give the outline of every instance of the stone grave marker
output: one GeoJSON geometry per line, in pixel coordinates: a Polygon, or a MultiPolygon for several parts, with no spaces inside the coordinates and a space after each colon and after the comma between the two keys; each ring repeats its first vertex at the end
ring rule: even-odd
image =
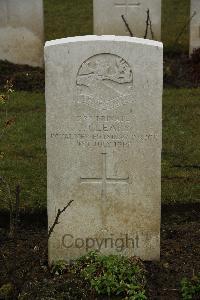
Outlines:
{"type": "Polygon", "coordinates": [[[191,17],[190,28],[190,54],[192,54],[193,50],[196,48],[200,48],[200,0],[191,0],[191,6],[190,13],[191,17]]]}
{"type": "Polygon", "coordinates": [[[0,60],[7,60],[10,62],[17,64],[25,64],[33,66],[43,66],[43,36],[44,32],[43,19],[43,0],[0,0],[0,60]]]}
{"type": "Polygon", "coordinates": [[[147,38],[154,40],[161,40],[161,0],[93,0],[93,12],[94,34],[99,35],[110,35],[110,34],[122,36],[130,36],[130,32],[125,23],[127,23],[131,31],[135,37],[147,38]],[[149,19],[148,16],[148,9],[149,11],[149,19]],[[148,20],[148,27],[147,24],[147,18],[148,20]]]}
{"type": "Polygon", "coordinates": [[[48,178],[48,211],[49,229],[54,222],[58,209],[63,209],[70,200],[74,200],[70,207],[60,216],[60,223],[55,228],[49,240],[49,262],[61,259],[72,260],[92,250],[99,250],[105,254],[120,254],[128,256],[136,255],[146,260],[159,260],[160,251],[161,146],[162,116],[162,70],[163,66],[162,49],[162,44],[158,42],[129,37],[99,36],[86,36],[63,39],[47,42],[45,46],[46,90],[47,136],[48,178]]]}

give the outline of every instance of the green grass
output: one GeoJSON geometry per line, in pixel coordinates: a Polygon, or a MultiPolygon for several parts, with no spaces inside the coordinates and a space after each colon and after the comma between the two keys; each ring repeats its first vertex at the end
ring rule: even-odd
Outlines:
{"type": "Polygon", "coordinates": [[[57,0],[59,1],[51,0],[44,0],[45,16],[45,32],[46,40],[50,40],[55,39],[62,38],[70,36],[74,36],[92,34],[93,21],[92,20],[92,0],[57,0]]]}
{"type": "Polygon", "coordinates": [[[200,107],[199,103],[200,95],[200,89],[170,89],[164,91],[163,108],[163,145],[162,168],[162,199],[164,203],[191,202],[200,202],[200,147],[199,149],[200,139],[199,131],[200,125],[200,107]]]}
{"type": "Polygon", "coordinates": [[[189,26],[184,27],[188,23],[190,16],[190,0],[162,0],[162,41],[164,45],[164,50],[168,52],[183,52],[188,53],[189,49],[189,26]],[[175,42],[177,38],[182,31],[182,34],[176,43],[175,42]]]}
{"type": "MultiPolygon", "coordinates": [[[[200,148],[199,150],[200,138],[199,132],[200,124],[200,108],[199,103],[200,93],[200,89],[168,89],[164,91],[163,104],[163,148],[162,171],[162,203],[177,203],[200,202],[200,148]]],[[[9,180],[13,192],[16,185],[20,184],[22,190],[21,195],[22,205],[22,209],[29,210],[36,210],[46,209],[46,163],[45,140],[45,108],[44,95],[39,93],[17,92],[12,96],[9,107],[10,117],[16,117],[16,123],[9,130],[1,143],[1,147],[0,152],[4,152],[4,158],[0,160],[1,168],[1,174],[9,180]]],[[[6,208],[3,198],[3,188],[0,192],[0,208],[6,208]]],[[[3,120],[4,112],[0,110],[0,119],[3,120]]]]}
{"type": "MultiPolygon", "coordinates": [[[[45,114],[44,95],[35,93],[19,92],[11,96],[10,103],[8,107],[9,117],[16,117],[16,123],[10,127],[0,144],[0,152],[4,152],[4,158],[0,160],[1,175],[7,179],[13,191],[18,183],[21,188],[21,208],[26,210],[45,209],[46,205],[46,161],[45,138],[45,114]]],[[[1,185],[0,198],[0,207],[6,208],[4,201],[3,202],[5,191],[1,185]]],[[[0,120],[3,120],[4,116],[4,111],[0,110],[0,120]]]]}
{"type": "MultiPolygon", "coordinates": [[[[45,30],[46,40],[49,40],[71,36],[93,34],[93,19],[92,21],[93,9],[92,0],[57,0],[59,1],[51,0],[44,0],[45,8],[45,30]]],[[[188,43],[189,39],[189,32],[188,27],[185,29],[179,40],[179,42],[174,45],[175,40],[186,24],[189,18],[190,0],[162,0],[162,39],[166,51],[171,51],[175,52],[179,51],[188,52],[189,47],[188,43]]]]}

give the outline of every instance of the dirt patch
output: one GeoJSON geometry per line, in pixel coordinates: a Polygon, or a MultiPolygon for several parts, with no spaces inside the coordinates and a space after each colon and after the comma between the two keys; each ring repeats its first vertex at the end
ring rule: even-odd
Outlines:
{"type": "Polygon", "coordinates": [[[187,55],[183,54],[175,55],[177,54],[171,55],[165,55],[164,58],[164,84],[165,86],[181,88],[185,87],[190,88],[195,87],[199,87],[200,85],[200,48],[199,48],[195,50],[194,51],[190,58],[187,55]]]}
{"type": "Polygon", "coordinates": [[[6,82],[6,80],[11,80],[13,84],[15,90],[31,91],[42,92],[44,91],[45,83],[44,69],[42,69],[38,67],[32,67],[25,65],[17,65],[10,63],[6,61],[0,61],[0,89],[3,89],[6,82]]]}
{"type": "MultiPolygon", "coordinates": [[[[45,227],[37,225],[27,225],[26,228],[21,228],[16,241],[12,241],[8,239],[5,229],[1,228],[0,233],[0,251],[5,257],[0,259],[0,285],[7,283],[12,283],[16,286],[15,296],[20,293],[30,293],[28,299],[41,299],[50,296],[56,299],[96,299],[93,291],[78,277],[74,277],[70,274],[66,274],[62,276],[56,277],[49,272],[47,260],[47,235],[45,227]],[[60,298],[55,298],[59,295],[60,298]]],[[[146,262],[145,264],[147,271],[149,294],[149,299],[180,299],[180,293],[179,291],[181,279],[186,276],[190,278],[194,275],[200,273],[200,236],[199,205],[188,205],[176,207],[168,206],[164,206],[162,210],[162,221],[163,219],[161,234],[161,258],[160,262],[146,262]]]]}
{"type": "Polygon", "coordinates": [[[180,281],[185,277],[191,278],[196,275],[200,272],[200,222],[189,222],[178,224],[163,224],[162,228],[161,241],[161,261],[158,263],[147,263],[146,265],[148,272],[148,281],[150,289],[150,299],[160,299],[164,300],[173,299],[180,299],[180,281]]]}

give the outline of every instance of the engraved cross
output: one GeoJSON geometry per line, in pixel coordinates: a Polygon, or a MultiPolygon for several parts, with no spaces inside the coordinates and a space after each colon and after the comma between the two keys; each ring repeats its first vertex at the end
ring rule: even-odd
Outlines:
{"type": "Polygon", "coordinates": [[[111,178],[107,176],[107,153],[103,152],[102,155],[103,172],[102,177],[96,178],[85,178],[81,177],[81,183],[102,183],[102,187],[101,194],[102,200],[106,200],[107,192],[107,184],[110,183],[124,183],[128,184],[129,182],[129,177],[123,178],[111,178]]]}
{"type": "Polygon", "coordinates": [[[125,8],[125,16],[128,17],[128,9],[132,7],[133,8],[140,8],[138,7],[142,4],[138,1],[139,2],[135,2],[135,0],[117,0],[119,1],[115,1],[115,7],[120,8],[125,8]]]}

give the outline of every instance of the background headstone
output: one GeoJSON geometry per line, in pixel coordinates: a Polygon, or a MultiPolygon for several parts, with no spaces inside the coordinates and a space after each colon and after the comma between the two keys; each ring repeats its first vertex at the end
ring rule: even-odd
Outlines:
{"type": "Polygon", "coordinates": [[[20,64],[27,64],[33,66],[43,66],[43,37],[44,33],[43,16],[43,0],[0,0],[0,60],[7,60],[13,63],[20,64]]]}
{"type": "Polygon", "coordinates": [[[128,37],[100,36],[88,36],[71,38],[47,42],[45,47],[46,79],[47,131],[48,181],[48,211],[49,227],[53,224],[58,209],[63,209],[70,200],[75,200],[62,216],[49,241],[49,261],[61,259],[73,259],[91,250],[98,249],[103,253],[107,254],[111,253],[131,256],[136,255],[146,260],[159,259],[160,249],[160,214],[161,180],[161,143],[162,115],[162,67],[163,62],[162,53],[162,44],[158,42],[128,37]]]}
{"type": "Polygon", "coordinates": [[[149,39],[157,40],[161,40],[161,0],[93,0],[94,26],[94,34],[99,35],[110,34],[123,36],[125,35],[129,36],[130,35],[121,16],[123,15],[129,26],[134,36],[144,38],[146,30],[147,12],[149,8],[149,15],[150,19],[149,21],[148,32],[146,36],[149,39]],[[151,30],[150,21],[152,26],[152,32],[151,30]]]}
{"type": "Polygon", "coordinates": [[[191,16],[190,31],[190,54],[192,54],[193,50],[200,47],[200,0],[191,0],[191,8],[190,12],[191,16]]]}

